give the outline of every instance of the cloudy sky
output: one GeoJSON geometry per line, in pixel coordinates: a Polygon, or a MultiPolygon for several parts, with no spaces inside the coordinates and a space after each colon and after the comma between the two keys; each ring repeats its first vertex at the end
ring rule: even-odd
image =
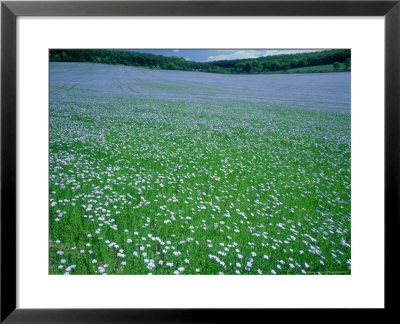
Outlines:
{"type": "Polygon", "coordinates": [[[201,62],[221,60],[228,60],[250,58],[255,58],[265,56],[284,54],[291,54],[305,52],[314,52],[319,50],[317,49],[286,49],[282,50],[276,49],[260,49],[238,50],[190,50],[186,49],[166,50],[153,50],[149,49],[145,50],[135,50],[131,50],[133,51],[145,53],[149,53],[158,55],[173,56],[183,57],[187,60],[201,62]]]}

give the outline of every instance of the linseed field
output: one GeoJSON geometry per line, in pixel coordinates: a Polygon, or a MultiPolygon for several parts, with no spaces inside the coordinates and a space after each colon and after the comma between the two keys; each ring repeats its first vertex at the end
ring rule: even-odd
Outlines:
{"type": "Polygon", "coordinates": [[[166,275],[218,275],[351,274],[351,183],[350,72],[259,75],[225,75],[195,72],[163,71],[131,67],[84,63],[50,63],[49,208],[49,273],[63,275],[93,274],[166,275]]]}

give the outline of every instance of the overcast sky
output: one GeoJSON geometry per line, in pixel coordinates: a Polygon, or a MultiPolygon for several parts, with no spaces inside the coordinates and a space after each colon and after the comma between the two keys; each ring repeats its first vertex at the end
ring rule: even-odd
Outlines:
{"type": "Polygon", "coordinates": [[[317,49],[282,49],[284,50],[276,49],[264,49],[224,50],[202,50],[174,49],[176,50],[168,49],[159,50],[145,49],[147,50],[132,49],[132,51],[155,54],[158,55],[183,57],[187,60],[200,62],[204,62],[220,60],[229,60],[251,58],[255,58],[265,56],[284,54],[290,54],[306,52],[314,52],[319,50],[317,49]]]}

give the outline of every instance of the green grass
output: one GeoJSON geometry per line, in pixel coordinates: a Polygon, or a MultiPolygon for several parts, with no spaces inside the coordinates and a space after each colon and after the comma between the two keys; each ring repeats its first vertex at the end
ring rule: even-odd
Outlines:
{"type": "Polygon", "coordinates": [[[328,64],[330,65],[321,65],[315,66],[305,67],[290,69],[286,72],[291,73],[314,73],[333,72],[340,72],[347,71],[342,63],[339,69],[340,70],[335,70],[332,64],[328,64]]]}
{"type": "Polygon", "coordinates": [[[98,274],[104,265],[106,274],[172,274],[183,266],[182,274],[235,274],[236,269],[242,274],[270,274],[274,271],[279,274],[324,273],[349,274],[350,247],[346,245],[350,240],[350,115],[339,112],[296,109],[245,102],[210,102],[206,105],[193,102],[171,100],[137,99],[109,95],[101,97],[87,95],[83,97],[52,96],[50,108],[50,251],[49,274],[64,274],[69,266],[76,265],[68,274],[98,274]],[[249,257],[253,259],[250,269],[245,270],[249,257]]]}
{"type": "Polygon", "coordinates": [[[296,68],[285,70],[273,71],[269,72],[255,73],[253,74],[282,74],[301,73],[323,73],[344,72],[350,72],[350,70],[345,68],[346,67],[342,64],[341,64],[338,70],[335,70],[332,64],[329,64],[325,65],[321,65],[311,66],[296,68]]]}

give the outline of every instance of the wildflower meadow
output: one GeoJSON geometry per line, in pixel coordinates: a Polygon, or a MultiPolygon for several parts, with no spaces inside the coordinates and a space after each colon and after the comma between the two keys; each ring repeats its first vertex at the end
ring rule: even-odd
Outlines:
{"type": "Polygon", "coordinates": [[[350,72],[258,75],[229,75],[195,72],[153,70],[135,67],[88,63],[51,63],[50,68],[49,183],[49,273],[56,275],[266,275],[351,274],[351,143],[350,72]]]}

